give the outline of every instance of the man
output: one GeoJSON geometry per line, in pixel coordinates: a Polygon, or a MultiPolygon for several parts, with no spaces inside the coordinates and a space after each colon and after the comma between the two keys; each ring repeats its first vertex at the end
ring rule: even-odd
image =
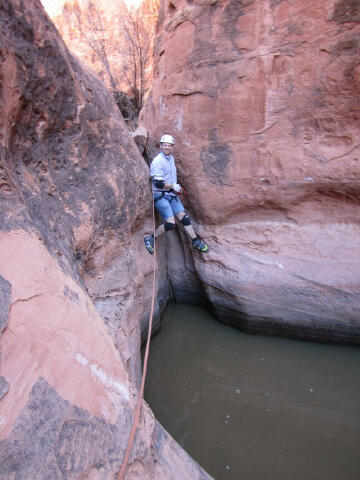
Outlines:
{"type": "MultiPolygon", "coordinates": [[[[150,167],[150,173],[152,180],[154,201],[155,207],[160,214],[164,223],[156,229],[155,234],[156,239],[166,232],[175,229],[175,216],[183,225],[186,232],[192,240],[192,247],[204,253],[209,252],[209,247],[198,238],[192,226],[190,218],[185,212],[184,207],[176,194],[181,194],[182,190],[181,186],[177,182],[177,174],[172,151],[174,143],[174,139],[171,135],[165,134],[160,138],[160,152],[153,160],[150,167]]],[[[154,254],[154,235],[149,235],[144,238],[145,245],[149,253],[154,254]]]]}

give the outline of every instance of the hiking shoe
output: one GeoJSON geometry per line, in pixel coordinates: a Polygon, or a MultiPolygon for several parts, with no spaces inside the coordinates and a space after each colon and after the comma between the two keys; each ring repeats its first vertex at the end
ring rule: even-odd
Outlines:
{"type": "Polygon", "coordinates": [[[210,252],[209,251],[209,247],[203,242],[198,238],[194,238],[192,241],[192,244],[194,248],[204,253],[210,252]]]}
{"type": "Polygon", "coordinates": [[[154,252],[154,239],[153,235],[149,235],[145,237],[144,236],[144,240],[145,246],[147,250],[150,254],[153,254],[154,252]]]}

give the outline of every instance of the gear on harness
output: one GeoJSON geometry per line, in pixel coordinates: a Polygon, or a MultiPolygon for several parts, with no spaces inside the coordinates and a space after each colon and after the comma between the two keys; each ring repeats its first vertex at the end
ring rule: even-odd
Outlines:
{"type": "Polygon", "coordinates": [[[169,201],[170,204],[174,199],[177,200],[178,200],[176,196],[177,195],[170,195],[171,190],[168,190],[161,192],[160,195],[155,198],[154,199],[155,204],[158,201],[163,198],[167,198],[165,199],[169,201]]]}
{"type": "Polygon", "coordinates": [[[154,235],[147,235],[149,236],[145,236],[144,239],[145,246],[147,250],[150,254],[154,254],[154,235]]]}
{"type": "Polygon", "coordinates": [[[192,244],[194,248],[202,252],[203,253],[208,253],[209,251],[209,247],[197,237],[196,237],[192,240],[192,244]]]}

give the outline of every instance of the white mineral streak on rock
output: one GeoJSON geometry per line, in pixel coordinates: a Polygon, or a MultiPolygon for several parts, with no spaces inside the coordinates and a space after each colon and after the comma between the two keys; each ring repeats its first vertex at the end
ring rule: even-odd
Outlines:
{"type": "Polygon", "coordinates": [[[90,370],[93,376],[99,380],[105,387],[114,389],[123,396],[126,400],[130,400],[130,396],[127,388],[124,384],[110,376],[97,365],[92,363],[90,366],[90,370]]]}
{"type": "Polygon", "coordinates": [[[160,109],[160,113],[162,116],[166,113],[167,109],[162,97],[160,97],[159,100],[160,109]]]}
{"type": "Polygon", "coordinates": [[[88,360],[82,355],[79,353],[77,353],[75,359],[76,357],[76,361],[81,365],[86,366],[88,364],[88,360]]]}
{"type": "Polygon", "coordinates": [[[180,110],[177,116],[177,118],[176,127],[178,132],[180,132],[182,131],[183,121],[183,108],[181,105],[180,110]]]}

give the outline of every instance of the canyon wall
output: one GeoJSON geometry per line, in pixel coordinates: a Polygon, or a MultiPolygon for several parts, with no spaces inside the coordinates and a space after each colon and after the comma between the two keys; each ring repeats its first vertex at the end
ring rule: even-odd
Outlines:
{"type": "MultiPolygon", "coordinates": [[[[146,331],[151,301],[153,258],[144,250],[143,235],[151,229],[151,196],[148,178],[148,168],[130,136],[111,95],[100,81],[82,67],[70,54],[38,0],[9,0],[0,4],[0,329],[1,362],[0,386],[0,478],[28,480],[69,479],[114,479],[119,471],[131,428],[140,374],[140,337],[146,331]]],[[[128,468],[127,479],[205,479],[209,477],[171,438],[158,423],[149,408],[144,405],[128,468]]],[[[156,314],[158,320],[170,297],[164,254],[159,251],[156,314]]]]}
{"type": "Polygon", "coordinates": [[[199,233],[210,245],[211,250],[207,257],[169,240],[169,265],[175,297],[183,301],[194,300],[210,305],[219,319],[249,331],[321,340],[360,343],[360,233],[359,229],[360,201],[359,131],[360,127],[360,3],[353,0],[315,0],[311,2],[272,0],[162,0],[160,5],[154,63],[155,73],[152,94],[140,116],[149,131],[154,155],[161,133],[170,133],[176,137],[175,155],[181,183],[188,193],[184,200],[199,233]]]}

